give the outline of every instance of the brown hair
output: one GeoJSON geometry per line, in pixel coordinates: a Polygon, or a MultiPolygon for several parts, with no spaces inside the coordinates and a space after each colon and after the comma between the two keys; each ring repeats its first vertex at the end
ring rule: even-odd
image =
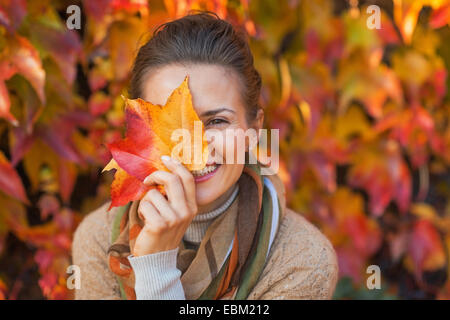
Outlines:
{"type": "Polygon", "coordinates": [[[134,99],[142,96],[142,82],[149,70],[173,63],[196,63],[215,64],[234,70],[239,76],[243,85],[242,96],[247,108],[247,120],[253,120],[256,116],[259,107],[259,98],[261,87],[261,78],[258,72],[254,67],[253,58],[244,32],[239,32],[228,22],[219,18],[216,14],[209,12],[190,14],[181,18],[161,25],[155,30],[151,39],[140,48],[134,63],[130,85],[130,96],[134,99]]]}

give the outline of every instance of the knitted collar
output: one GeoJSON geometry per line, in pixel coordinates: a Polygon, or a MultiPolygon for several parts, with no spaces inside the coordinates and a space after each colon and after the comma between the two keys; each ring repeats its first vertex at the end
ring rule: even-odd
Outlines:
{"type": "Polygon", "coordinates": [[[222,204],[222,205],[215,209],[206,213],[199,214],[195,216],[192,222],[202,222],[207,221],[213,219],[218,216],[222,213],[226,211],[235,199],[239,191],[239,187],[237,183],[230,197],[222,204]]]}
{"type": "Polygon", "coordinates": [[[228,210],[237,197],[239,190],[238,184],[236,184],[230,196],[217,208],[206,213],[199,214],[194,217],[187,229],[183,238],[186,243],[186,246],[193,249],[197,248],[199,244],[203,238],[209,226],[221,215],[228,210]]]}

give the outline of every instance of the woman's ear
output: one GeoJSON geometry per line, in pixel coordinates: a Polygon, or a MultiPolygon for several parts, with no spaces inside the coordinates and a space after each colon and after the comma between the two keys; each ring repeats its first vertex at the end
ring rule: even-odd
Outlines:
{"type": "MultiPolygon", "coordinates": [[[[264,120],[264,112],[262,108],[258,109],[255,119],[252,122],[251,128],[256,131],[256,138],[257,140],[252,143],[259,143],[260,137],[260,129],[262,129],[264,120]]],[[[248,152],[250,147],[247,143],[247,140],[246,142],[246,152],[248,152]]],[[[253,145],[252,148],[254,147],[253,145]]]]}
{"type": "MultiPolygon", "coordinates": [[[[262,129],[264,121],[264,112],[261,108],[257,110],[255,118],[252,122],[250,128],[251,129],[255,130],[256,134],[256,141],[250,142],[250,140],[245,139],[245,152],[248,152],[250,148],[250,144],[257,144],[259,142],[260,136],[259,138],[260,133],[259,129],[262,129]]],[[[255,146],[256,145],[253,145],[252,148],[255,146]]]]}

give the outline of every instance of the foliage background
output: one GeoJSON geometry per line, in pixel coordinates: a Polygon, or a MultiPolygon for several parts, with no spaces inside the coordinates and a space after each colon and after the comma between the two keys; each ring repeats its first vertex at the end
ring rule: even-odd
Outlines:
{"type": "Polygon", "coordinates": [[[82,217],[108,200],[112,175],[99,173],[111,157],[104,145],[120,137],[123,130],[123,103],[120,95],[125,94],[130,68],[136,51],[158,24],[183,15],[190,9],[209,9],[248,32],[257,67],[263,78],[262,103],[266,110],[266,128],[280,128],[282,165],[280,173],[287,186],[289,205],[317,225],[332,241],[339,257],[340,279],[334,298],[450,298],[449,260],[450,246],[450,81],[448,75],[450,60],[450,3],[446,0],[343,1],[259,0],[138,0],[52,1],[0,0],[0,299],[70,299],[74,293],[66,288],[66,267],[71,264],[70,250],[73,233],[82,217]],[[366,290],[366,267],[372,264],[380,265],[382,273],[382,290],[366,290]],[[72,3],[82,8],[82,30],[71,31],[66,28],[67,8],[72,3]],[[373,3],[382,8],[381,29],[370,30],[366,24],[369,15],[365,9],[373,3]]]}

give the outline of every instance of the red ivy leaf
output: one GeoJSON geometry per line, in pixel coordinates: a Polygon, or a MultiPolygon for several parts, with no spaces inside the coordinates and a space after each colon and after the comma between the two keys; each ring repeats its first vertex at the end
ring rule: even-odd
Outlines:
{"type": "Polygon", "coordinates": [[[24,187],[21,180],[19,176],[7,159],[1,151],[0,153],[0,190],[13,197],[25,203],[29,203],[24,187]]]}
{"type": "Polygon", "coordinates": [[[422,271],[434,271],[444,266],[446,262],[446,255],[439,234],[430,221],[423,219],[421,219],[414,224],[410,238],[409,246],[409,250],[415,269],[416,276],[420,279],[422,271]]]}
{"type": "Polygon", "coordinates": [[[171,153],[178,144],[170,138],[174,130],[181,129],[188,130],[191,138],[190,145],[191,150],[190,155],[179,155],[179,161],[185,163],[188,170],[199,170],[205,166],[208,154],[208,147],[203,135],[204,131],[203,124],[200,129],[202,136],[198,142],[197,149],[194,130],[195,122],[201,122],[192,105],[192,98],[188,86],[188,78],[187,76],[180,86],[173,91],[164,106],[154,105],[141,99],[132,100],[128,99],[125,108],[127,127],[126,138],[108,145],[109,149],[113,156],[113,161],[103,170],[117,169],[111,191],[112,201],[110,208],[135,197],[141,197],[147,188],[141,183],[148,175],[157,170],[167,170],[160,159],[161,155],[176,156],[171,153]],[[196,150],[201,151],[201,163],[196,163],[196,150]]]}
{"type": "Polygon", "coordinates": [[[448,4],[440,7],[432,11],[430,19],[429,24],[431,28],[439,28],[444,26],[449,23],[450,23],[450,4],[448,4]]]}

